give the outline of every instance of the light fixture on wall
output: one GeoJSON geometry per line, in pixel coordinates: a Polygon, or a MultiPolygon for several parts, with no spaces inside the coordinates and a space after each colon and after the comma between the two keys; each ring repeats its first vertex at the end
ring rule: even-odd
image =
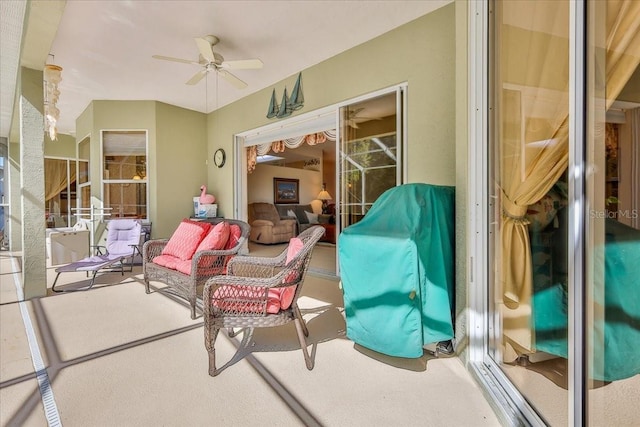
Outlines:
{"type": "Polygon", "coordinates": [[[323,183],[322,191],[318,194],[317,199],[322,201],[322,210],[323,214],[327,212],[327,210],[328,200],[332,200],[332,198],[330,194],[326,190],[326,184],[323,183]]]}
{"type": "Polygon", "coordinates": [[[57,122],[59,119],[60,112],[57,106],[60,93],[58,86],[62,79],[61,76],[62,67],[48,63],[44,65],[43,75],[45,130],[48,133],[51,140],[57,140],[57,122]]]}

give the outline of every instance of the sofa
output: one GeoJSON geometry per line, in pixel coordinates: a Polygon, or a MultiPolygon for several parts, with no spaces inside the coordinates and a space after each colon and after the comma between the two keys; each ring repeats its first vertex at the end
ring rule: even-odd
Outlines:
{"type": "Polygon", "coordinates": [[[150,293],[150,281],[162,282],[167,285],[166,291],[187,300],[190,306],[192,319],[196,319],[196,307],[198,298],[206,281],[213,276],[225,274],[228,262],[234,257],[245,244],[250,228],[248,224],[240,220],[224,219],[213,223],[183,219],[169,239],[148,240],[143,246],[143,274],[146,294],[150,293]]]}
{"type": "Polygon", "coordinates": [[[296,222],[296,235],[297,235],[314,225],[318,225],[320,222],[319,214],[315,214],[311,204],[276,204],[275,206],[279,214],[280,218],[293,218],[296,222]]]}
{"type": "Polygon", "coordinates": [[[297,235],[296,227],[297,223],[294,218],[281,217],[273,203],[256,202],[248,204],[248,221],[251,227],[249,238],[250,241],[263,244],[270,244],[285,243],[297,235]]]}

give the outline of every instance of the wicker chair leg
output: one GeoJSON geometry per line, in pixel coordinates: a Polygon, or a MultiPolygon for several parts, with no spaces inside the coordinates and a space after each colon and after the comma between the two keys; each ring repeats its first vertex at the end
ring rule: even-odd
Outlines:
{"type": "Polygon", "coordinates": [[[194,320],[196,319],[196,306],[195,301],[190,303],[191,307],[191,319],[194,320]]]}
{"type": "Polygon", "coordinates": [[[219,330],[218,328],[213,328],[210,338],[211,339],[210,348],[208,348],[209,364],[208,372],[211,377],[217,376],[219,372],[216,368],[215,357],[215,343],[219,330]]]}
{"type": "Polygon", "coordinates": [[[308,337],[309,335],[308,329],[302,317],[302,315],[297,305],[296,304],[293,308],[295,318],[299,320],[300,323],[305,337],[308,337]]]}
{"type": "Polygon", "coordinates": [[[146,294],[150,294],[149,280],[145,278],[144,281],[145,286],[145,290],[146,294]]]}
{"type": "Polygon", "coordinates": [[[295,324],[298,337],[304,357],[307,369],[312,370],[314,366],[314,361],[310,355],[307,348],[307,344],[305,338],[304,330],[307,330],[306,325],[299,318],[294,319],[294,324],[295,324]]]}

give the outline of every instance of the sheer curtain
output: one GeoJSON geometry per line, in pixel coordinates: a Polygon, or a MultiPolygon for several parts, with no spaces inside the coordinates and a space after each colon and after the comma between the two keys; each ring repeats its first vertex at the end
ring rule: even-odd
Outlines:
{"type": "MultiPolygon", "coordinates": [[[[566,22],[560,10],[564,2],[545,2],[535,12],[546,17],[535,16],[536,22],[547,22],[548,33],[525,31],[503,24],[500,30],[502,39],[500,67],[501,81],[515,82],[522,88],[524,132],[518,136],[512,132],[522,132],[504,127],[499,154],[499,183],[502,206],[501,239],[502,263],[501,284],[507,310],[504,327],[510,338],[525,350],[532,350],[534,346],[530,317],[532,290],[532,262],[526,214],[528,207],[541,199],[559,179],[568,166],[568,39],[554,35],[566,22]],[[508,317],[518,321],[509,324],[508,317]]],[[[607,2],[606,86],[606,108],[612,104],[640,62],[640,0],[620,0],[607,2]]]]}
{"type": "Polygon", "coordinates": [[[62,191],[65,190],[68,184],[76,180],[76,173],[75,166],[70,168],[70,177],[67,176],[67,160],[49,159],[44,158],[45,189],[45,201],[49,201],[56,196],[62,191]]]}

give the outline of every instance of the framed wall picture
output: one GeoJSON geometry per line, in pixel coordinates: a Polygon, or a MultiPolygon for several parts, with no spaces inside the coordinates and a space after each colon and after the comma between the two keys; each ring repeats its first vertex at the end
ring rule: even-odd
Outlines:
{"type": "Polygon", "coordinates": [[[299,204],[299,179],[277,178],[274,177],[274,204],[299,204]]]}

